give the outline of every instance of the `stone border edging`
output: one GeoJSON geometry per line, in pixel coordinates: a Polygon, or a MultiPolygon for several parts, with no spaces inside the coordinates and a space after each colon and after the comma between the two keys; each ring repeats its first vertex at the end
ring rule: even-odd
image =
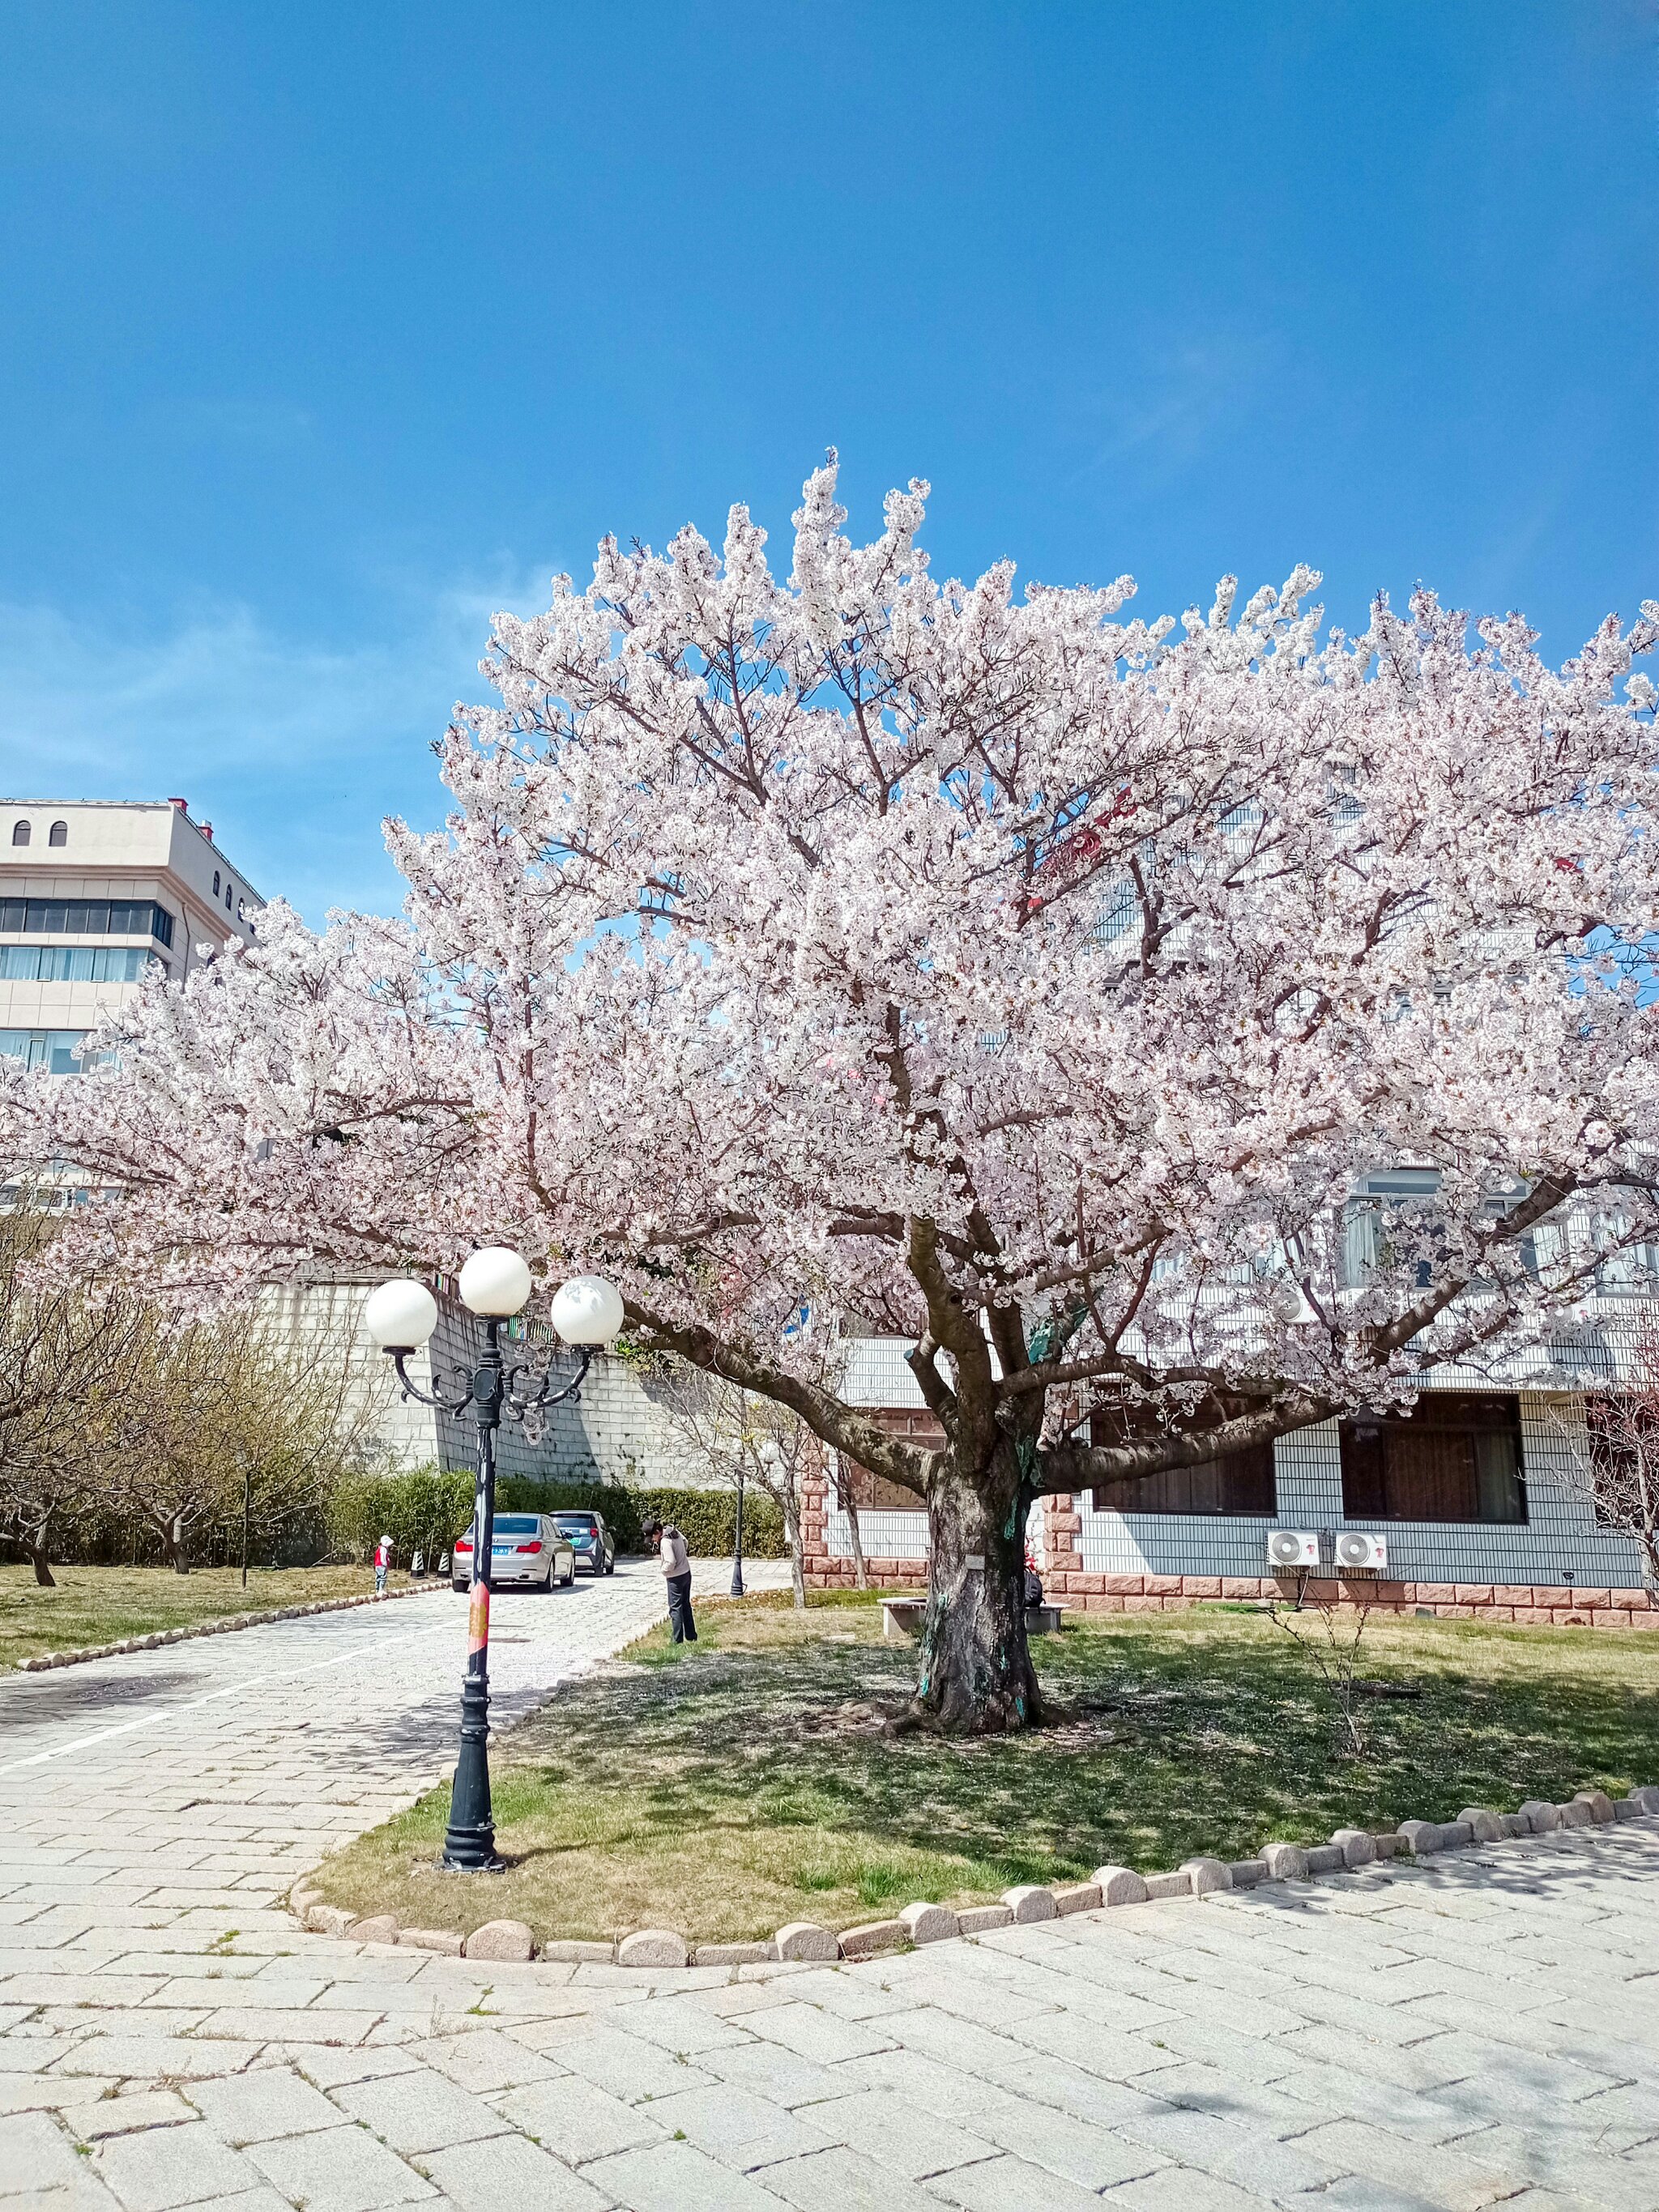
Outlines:
{"type": "Polygon", "coordinates": [[[650,1970],[801,1961],[836,1963],[1114,1906],[1212,1893],[1340,1871],[1407,1855],[1418,1860],[1448,1850],[1659,1815],[1659,1786],[1642,1785],[1616,1802],[1599,1790],[1583,1790],[1562,1804],[1532,1799],[1509,1814],[1468,1807],[1449,1824],[1407,1819],[1390,1832],[1340,1827],[1323,1846],[1268,1843],[1255,1858],[1231,1863],[1200,1856],[1173,1870],[1143,1875],[1126,1867],[1102,1866],[1090,1882],[1056,1886],[1022,1885],[1003,1892],[1000,1902],[956,1911],[927,1901],[914,1902],[895,1917],[835,1932],[808,1922],[788,1923],[770,1940],[692,1947],[674,1929],[640,1929],[612,1942],[554,1939],[538,1948],[528,1925],[508,1920],[489,1921],[468,1934],[402,1926],[393,1913],[359,1917],[330,1905],[302,1880],[289,1893],[289,1908],[310,1931],[356,1942],[398,1945],[448,1955],[507,1962],[617,1966],[650,1970]]]}
{"type": "Polygon", "coordinates": [[[403,1600],[449,1588],[447,1579],[440,1578],[380,1594],[372,1592],[248,1613],[229,1615],[91,1647],[40,1654],[17,1662],[15,1672],[50,1670],[113,1656],[149,1650],[207,1636],[230,1632],[273,1622],[403,1600]]]}

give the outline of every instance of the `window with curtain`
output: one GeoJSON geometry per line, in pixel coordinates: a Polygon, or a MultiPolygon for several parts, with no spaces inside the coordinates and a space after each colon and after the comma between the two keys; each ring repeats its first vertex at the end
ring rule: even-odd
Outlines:
{"type": "Polygon", "coordinates": [[[1589,1449],[1592,1499],[1597,1522],[1601,1527],[1626,1531],[1649,1524],[1659,1498],[1659,1419],[1650,1401],[1597,1394],[1586,1396],[1583,1409],[1589,1449]]]}
{"type": "Polygon", "coordinates": [[[158,902],[147,900],[0,897],[0,932],[55,936],[146,934],[168,948],[173,945],[174,921],[171,912],[158,902]]]}
{"type": "Polygon", "coordinates": [[[154,955],[137,948],[100,946],[33,945],[0,945],[0,981],[131,982],[137,981],[154,955]]]}
{"type": "MultiPolygon", "coordinates": [[[[862,1510],[926,1511],[926,1499],[848,1459],[846,1462],[853,1499],[862,1510]]],[[[944,1428],[929,1411],[888,1407],[866,1409],[869,1417],[891,1435],[912,1441],[924,1449],[938,1449],[945,1443],[944,1428]]]]}
{"type": "Polygon", "coordinates": [[[80,1073],[84,1063],[76,1056],[86,1032],[82,1030],[60,1031],[13,1030],[0,1030],[0,1055],[21,1061],[29,1069],[45,1068],[55,1075],[72,1075],[80,1073]]]}
{"type": "Polygon", "coordinates": [[[1518,1400],[1511,1394],[1468,1394],[1424,1391],[1411,1414],[1359,1415],[1340,1424],[1345,1516],[1351,1519],[1440,1522],[1522,1523],[1528,1518],[1522,1461],[1518,1400]]]}
{"type": "Polygon", "coordinates": [[[1226,1515],[1275,1516],[1277,1510],[1274,1451],[1270,1443],[1176,1469],[1095,1486],[1091,1498],[1096,1511],[1179,1515],[1226,1515]]]}

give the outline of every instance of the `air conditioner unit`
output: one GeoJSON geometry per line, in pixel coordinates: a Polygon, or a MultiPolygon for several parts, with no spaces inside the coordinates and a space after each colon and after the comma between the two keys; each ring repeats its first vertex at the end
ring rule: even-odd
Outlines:
{"type": "Polygon", "coordinates": [[[1348,1529],[1340,1532],[1334,1538],[1333,1548],[1334,1563],[1343,1570],[1385,1570],[1389,1562],[1386,1537],[1359,1530],[1348,1529]]]}
{"type": "Polygon", "coordinates": [[[1279,1571],[1304,1568],[1316,1568],[1320,1563],[1319,1535],[1314,1532],[1280,1529],[1269,1532],[1267,1538],[1267,1560],[1270,1571],[1279,1571]]]}

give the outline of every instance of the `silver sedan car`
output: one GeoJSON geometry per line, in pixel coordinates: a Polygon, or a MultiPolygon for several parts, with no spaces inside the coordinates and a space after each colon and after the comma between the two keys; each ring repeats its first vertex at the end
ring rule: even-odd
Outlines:
{"type": "MultiPolygon", "coordinates": [[[[499,1513],[494,1517],[489,1582],[495,1591],[526,1588],[550,1591],[556,1578],[568,1587],[574,1583],[577,1556],[569,1540],[550,1516],[499,1513]]],[[[454,1545],[452,1571],[453,1586],[457,1592],[467,1591],[471,1584],[475,1530],[471,1526],[454,1545]]]]}

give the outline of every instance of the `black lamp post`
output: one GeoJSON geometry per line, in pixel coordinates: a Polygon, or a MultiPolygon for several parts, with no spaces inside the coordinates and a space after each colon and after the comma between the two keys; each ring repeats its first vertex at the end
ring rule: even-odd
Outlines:
{"type": "Polygon", "coordinates": [[[738,1462],[734,1553],[734,1561],[729,1595],[733,1598],[742,1598],[745,1594],[743,1573],[744,1504],[746,1458],[744,1450],[740,1447],[738,1462]]]}
{"type": "Polygon", "coordinates": [[[462,1696],[459,1755],[441,1864],[459,1872],[500,1871],[503,1863],[495,1850],[488,1761],[489,1648],[496,1437],[504,1409],[520,1419],[578,1395],[596,1346],[611,1341],[622,1324],[622,1299],[612,1285],[598,1277],[578,1277],[562,1285],[552,1301],[551,1317],[556,1334],[580,1350],[579,1371],[565,1388],[553,1390],[551,1359],[531,1388],[528,1364],[506,1365],[500,1343],[503,1322],[523,1309],[532,1287],[529,1267],[516,1252],[494,1246],[471,1254],[461,1270],[461,1301],[485,1322],[485,1342],[480,1362],[470,1375],[459,1370],[452,1391],[422,1389],[408,1376],[406,1359],[429,1340],[437,1319],[437,1304],[424,1285],[403,1278],[383,1284],[367,1301],[363,1320],[370,1335],[393,1361],[404,1395],[459,1418],[471,1407],[477,1424],[477,1443],[467,1659],[462,1696]]]}

